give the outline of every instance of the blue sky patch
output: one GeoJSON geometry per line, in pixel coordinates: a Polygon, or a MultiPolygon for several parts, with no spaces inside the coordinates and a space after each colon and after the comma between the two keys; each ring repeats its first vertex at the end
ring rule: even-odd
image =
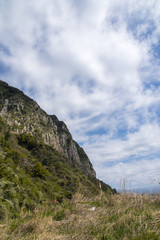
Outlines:
{"type": "Polygon", "coordinates": [[[8,73],[10,69],[10,67],[5,65],[4,63],[0,61],[0,74],[8,73]]]}

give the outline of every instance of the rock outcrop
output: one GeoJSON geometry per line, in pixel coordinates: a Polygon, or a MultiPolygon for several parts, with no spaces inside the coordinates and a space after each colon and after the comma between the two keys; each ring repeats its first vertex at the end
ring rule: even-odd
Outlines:
{"type": "Polygon", "coordinates": [[[88,176],[97,176],[90,161],[88,157],[82,148],[73,140],[72,136],[64,122],[58,120],[58,118],[54,115],[49,115],[39,107],[39,105],[33,100],[27,96],[21,91],[15,88],[11,87],[6,83],[0,80],[0,115],[5,122],[10,126],[10,131],[15,134],[21,134],[25,132],[35,136],[39,141],[43,141],[47,145],[51,146],[55,149],[71,162],[71,164],[88,176]]]}

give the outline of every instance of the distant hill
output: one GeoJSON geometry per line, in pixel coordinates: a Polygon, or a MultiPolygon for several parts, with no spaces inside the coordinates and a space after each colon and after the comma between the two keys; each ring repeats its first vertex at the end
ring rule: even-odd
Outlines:
{"type": "Polygon", "coordinates": [[[19,212],[21,207],[32,209],[38,204],[52,203],[55,198],[60,202],[65,198],[71,198],[76,191],[88,196],[92,196],[99,193],[99,182],[101,182],[103,191],[107,193],[116,193],[116,190],[101,181],[97,180],[95,171],[88,157],[84,151],[73,139],[65,123],[61,121],[54,115],[49,115],[39,107],[37,103],[26,95],[21,91],[8,85],[8,84],[0,80],[0,213],[15,215],[19,212]]]}

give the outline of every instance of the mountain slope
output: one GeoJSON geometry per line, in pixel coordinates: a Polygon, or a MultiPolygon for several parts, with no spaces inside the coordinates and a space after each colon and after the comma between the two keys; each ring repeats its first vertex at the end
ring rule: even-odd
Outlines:
{"type": "Polygon", "coordinates": [[[25,95],[20,91],[16,88],[10,87],[4,82],[0,81],[0,115],[6,122],[9,125],[12,132],[18,134],[25,132],[29,133],[45,143],[47,145],[51,146],[59,152],[71,162],[77,165],[82,172],[86,175],[96,176],[96,175],[92,165],[82,148],[73,140],[71,135],[64,122],[58,120],[56,116],[49,116],[39,107],[37,103],[25,95]]]}
{"type": "MultiPolygon", "coordinates": [[[[49,116],[39,107],[37,103],[25,95],[17,89],[9,86],[4,82],[0,81],[0,215],[3,216],[6,214],[16,215],[22,207],[33,209],[37,204],[52,203],[54,198],[61,202],[63,198],[71,198],[73,194],[77,191],[90,196],[98,194],[99,191],[98,186],[99,180],[96,179],[96,175],[91,163],[83,149],[73,140],[71,135],[65,124],[58,120],[56,116],[49,116]]],[[[101,184],[104,192],[112,193],[117,192],[101,181],[101,184]]]]}

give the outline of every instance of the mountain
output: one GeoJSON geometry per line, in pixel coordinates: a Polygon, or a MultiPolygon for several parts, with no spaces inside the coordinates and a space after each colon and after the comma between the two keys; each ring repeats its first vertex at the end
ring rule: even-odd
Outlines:
{"type": "Polygon", "coordinates": [[[10,87],[5,83],[1,81],[0,84],[0,115],[3,119],[10,127],[11,132],[15,134],[19,134],[28,133],[36,137],[39,141],[41,140],[47,145],[51,146],[69,160],[71,163],[76,165],[85,175],[96,176],[95,172],[92,165],[83,149],[73,140],[71,135],[64,122],[58,120],[58,118],[54,115],[49,116],[39,107],[37,103],[25,95],[20,91],[16,88],[10,87]]]}
{"type": "Polygon", "coordinates": [[[52,202],[55,196],[60,203],[65,198],[71,198],[74,193],[78,191],[84,194],[95,195],[99,193],[98,185],[100,181],[104,192],[113,193],[117,191],[96,178],[96,174],[88,157],[84,151],[73,139],[65,123],[61,121],[54,115],[49,115],[39,107],[37,103],[26,95],[21,91],[8,85],[8,84],[0,80],[0,207],[0,212],[12,212],[13,215],[17,213],[21,207],[34,208],[36,204],[41,204],[45,202],[52,202]]]}

